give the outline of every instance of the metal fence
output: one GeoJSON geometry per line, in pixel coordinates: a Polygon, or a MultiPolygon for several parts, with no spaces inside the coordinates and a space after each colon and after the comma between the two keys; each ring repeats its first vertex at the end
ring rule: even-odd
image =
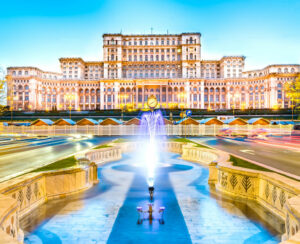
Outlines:
{"type": "MultiPolygon", "coordinates": [[[[73,135],[77,134],[84,135],[112,136],[117,135],[141,135],[145,134],[139,125],[108,125],[104,126],[100,125],[91,125],[81,126],[77,125],[71,126],[65,125],[67,126],[0,126],[0,134],[5,135],[13,134],[40,135],[50,136],[61,135],[73,135]]],[[[225,125],[165,125],[163,129],[158,129],[165,135],[172,136],[204,136],[227,135],[246,135],[251,136],[260,134],[283,135],[290,135],[292,130],[292,125],[237,125],[233,126],[225,125]]]]}

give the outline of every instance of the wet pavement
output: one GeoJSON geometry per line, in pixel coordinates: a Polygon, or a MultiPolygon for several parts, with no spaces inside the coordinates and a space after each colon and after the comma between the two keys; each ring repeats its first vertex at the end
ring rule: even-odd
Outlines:
{"type": "Polygon", "coordinates": [[[144,170],[134,158],[133,154],[125,154],[122,160],[104,165],[99,171],[100,183],[85,193],[79,194],[70,198],[50,201],[21,220],[21,227],[26,232],[25,243],[148,243],[269,243],[279,243],[284,225],[280,220],[273,216],[265,209],[250,201],[246,202],[234,201],[229,198],[223,197],[216,193],[214,188],[207,184],[208,169],[202,166],[179,159],[177,154],[165,153],[163,161],[168,163],[159,164],[156,170],[154,200],[154,219],[151,224],[145,219],[141,225],[137,225],[138,215],[136,207],[141,206],[145,211],[150,200],[144,170]],[[162,206],[166,207],[164,218],[166,224],[160,224],[158,209],[162,206]]]}
{"type": "Polygon", "coordinates": [[[89,149],[101,144],[109,142],[117,137],[99,137],[75,139],[69,139],[72,137],[64,137],[60,136],[58,137],[32,138],[24,138],[20,140],[12,141],[7,141],[0,144],[0,182],[1,182],[33,170],[34,169],[53,162],[62,158],[81,151],[89,149]]]}

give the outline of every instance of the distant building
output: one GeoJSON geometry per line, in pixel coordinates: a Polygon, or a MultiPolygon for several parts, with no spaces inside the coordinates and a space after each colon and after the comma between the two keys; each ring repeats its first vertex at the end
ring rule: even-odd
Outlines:
{"type": "Polygon", "coordinates": [[[290,106],[290,102],[286,96],[283,88],[284,83],[294,80],[296,76],[300,74],[300,64],[284,65],[271,65],[259,70],[244,71],[245,56],[225,56],[219,60],[203,60],[201,54],[201,33],[182,33],[180,34],[156,35],[152,34],[142,35],[103,34],[103,61],[85,61],[81,58],[60,58],[61,73],[47,72],[35,67],[8,67],[7,72],[9,80],[8,93],[13,98],[7,102],[16,110],[66,110],[70,108],[74,110],[118,109],[123,107],[132,108],[145,108],[148,96],[156,95],[160,107],[167,108],[181,107],[199,109],[205,109],[274,108],[286,108],[290,106]]]}

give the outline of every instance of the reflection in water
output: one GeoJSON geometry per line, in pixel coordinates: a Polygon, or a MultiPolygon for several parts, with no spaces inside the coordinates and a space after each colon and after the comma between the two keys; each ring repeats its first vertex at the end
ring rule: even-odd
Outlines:
{"type": "Polygon", "coordinates": [[[207,184],[208,170],[200,165],[186,162],[179,159],[177,154],[165,153],[166,164],[159,164],[156,173],[156,190],[154,205],[161,206],[166,206],[165,225],[159,225],[154,221],[151,227],[146,222],[141,226],[136,225],[137,217],[136,206],[147,206],[148,200],[147,183],[143,171],[132,158],[130,154],[125,156],[120,162],[107,164],[99,169],[100,183],[88,191],[63,199],[53,200],[41,206],[21,220],[21,228],[26,232],[30,232],[26,236],[25,243],[73,243],[126,243],[138,240],[142,243],[155,243],[165,241],[173,244],[172,240],[182,240],[176,243],[215,243],[222,238],[222,243],[262,243],[266,241],[270,243],[277,243],[284,230],[283,222],[271,214],[264,208],[249,200],[234,199],[219,194],[214,187],[207,184]]]}

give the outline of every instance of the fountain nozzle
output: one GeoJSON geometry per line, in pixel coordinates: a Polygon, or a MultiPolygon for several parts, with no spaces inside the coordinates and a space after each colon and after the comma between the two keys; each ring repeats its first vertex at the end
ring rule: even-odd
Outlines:
{"type": "Polygon", "coordinates": [[[150,200],[153,200],[154,190],[154,186],[149,186],[148,188],[150,196],[150,200]]]}

